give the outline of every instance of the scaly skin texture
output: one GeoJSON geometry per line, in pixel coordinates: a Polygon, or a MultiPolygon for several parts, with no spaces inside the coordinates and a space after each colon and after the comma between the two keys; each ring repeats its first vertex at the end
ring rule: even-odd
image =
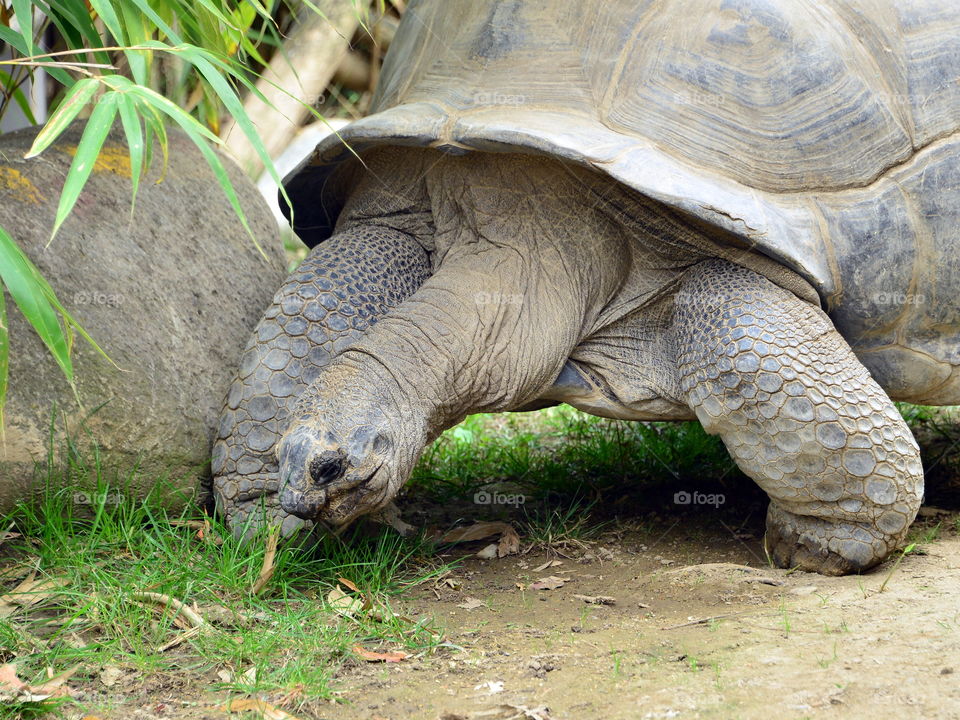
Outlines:
{"type": "Polygon", "coordinates": [[[427,254],[416,240],[404,233],[379,225],[352,226],[313,250],[279,290],[244,350],[237,376],[228,392],[213,451],[214,494],[217,505],[235,531],[252,531],[260,520],[256,516],[262,504],[269,522],[281,524],[284,536],[292,533],[305,522],[280,510],[277,497],[278,480],[275,444],[287,426],[290,408],[331,358],[351,344],[386,312],[411,295],[429,274],[427,254]]]}
{"type": "Polygon", "coordinates": [[[767,492],[771,499],[767,519],[767,550],[778,565],[838,575],[862,570],[879,563],[903,539],[921,504],[924,477],[917,445],[895,406],[863,367],[824,313],[751,271],[721,260],[709,260],[690,268],[675,299],[675,328],[681,388],[707,432],[720,435],[737,464],[767,492]]]}

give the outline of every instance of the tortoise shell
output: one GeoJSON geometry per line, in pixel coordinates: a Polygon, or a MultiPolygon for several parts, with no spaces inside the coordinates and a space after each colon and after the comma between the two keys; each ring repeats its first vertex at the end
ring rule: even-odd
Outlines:
{"type": "Polygon", "coordinates": [[[960,402],[960,290],[960,134],[960,5],[953,0],[594,0],[540,3],[517,0],[416,0],[410,4],[386,59],[371,114],[325,140],[285,182],[295,208],[295,229],[310,246],[330,236],[347,191],[335,169],[372,146],[387,144],[430,147],[461,154],[473,151],[541,153],[585,165],[710,227],[725,241],[764,253],[802,275],[818,292],[834,322],[868,368],[894,398],[937,403],[960,402]]]}

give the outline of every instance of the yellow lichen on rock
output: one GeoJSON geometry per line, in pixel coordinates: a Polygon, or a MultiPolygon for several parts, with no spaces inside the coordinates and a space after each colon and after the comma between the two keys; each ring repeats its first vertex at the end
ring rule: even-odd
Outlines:
{"type": "MultiPolygon", "coordinates": [[[[101,150],[93,167],[93,172],[109,172],[129,178],[132,174],[128,150],[124,147],[105,145],[101,150]]],[[[72,157],[77,153],[77,145],[63,145],[56,147],[72,157]]]]}
{"type": "Polygon", "coordinates": [[[33,204],[38,204],[46,200],[42,194],[30,180],[14,168],[7,166],[0,166],[0,188],[9,193],[17,200],[33,204]]]}

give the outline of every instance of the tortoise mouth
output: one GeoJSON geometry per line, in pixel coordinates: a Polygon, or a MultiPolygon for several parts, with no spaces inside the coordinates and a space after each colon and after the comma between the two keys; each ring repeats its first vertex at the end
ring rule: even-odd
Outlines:
{"type": "Polygon", "coordinates": [[[359,479],[346,477],[328,484],[322,484],[318,487],[310,487],[304,491],[299,491],[286,485],[280,493],[281,507],[287,512],[303,519],[328,522],[337,525],[349,521],[342,519],[343,513],[338,511],[345,503],[351,507],[355,507],[363,497],[369,494],[368,488],[383,465],[382,462],[359,479]],[[356,497],[358,501],[351,503],[351,497],[356,497]]]}

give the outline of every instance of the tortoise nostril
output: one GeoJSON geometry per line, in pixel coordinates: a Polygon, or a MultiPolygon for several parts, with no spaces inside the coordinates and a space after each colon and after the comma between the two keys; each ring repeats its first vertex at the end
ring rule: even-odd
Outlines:
{"type": "Polygon", "coordinates": [[[342,476],[346,470],[346,455],[342,450],[336,451],[324,451],[312,459],[309,465],[310,476],[314,482],[319,484],[332,482],[342,476]]]}

